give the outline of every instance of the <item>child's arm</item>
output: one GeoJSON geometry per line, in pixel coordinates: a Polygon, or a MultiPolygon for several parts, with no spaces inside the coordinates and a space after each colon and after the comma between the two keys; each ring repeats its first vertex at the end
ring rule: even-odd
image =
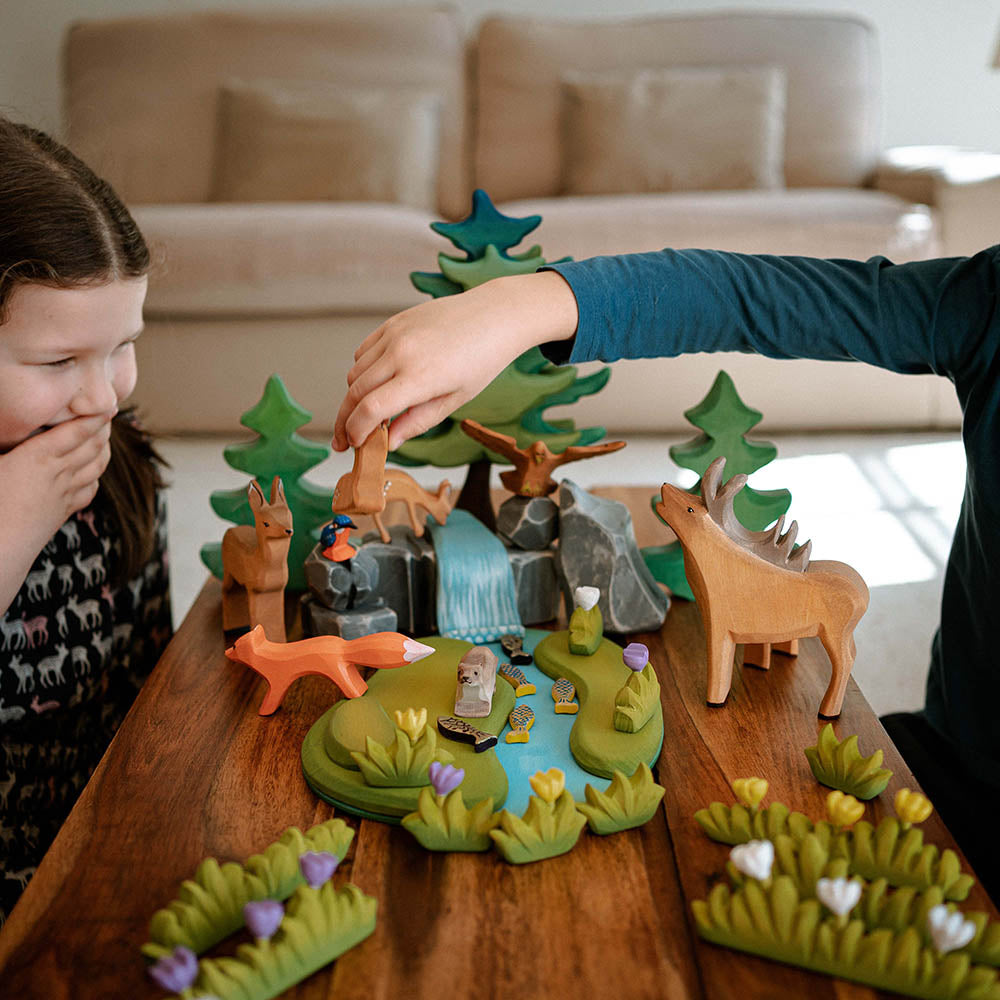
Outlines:
{"type": "Polygon", "coordinates": [[[432,300],[393,316],[372,333],[355,352],[355,364],[348,375],[349,389],[336,419],[334,446],[338,451],[363,442],[379,423],[398,415],[390,427],[389,449],[432,427],[483,389],[501,370],[531,346],[572,337],[577,325],[577,303],[567,283],[555,272],[498,278],[461,294],[432,300]]]}
{"type": "Polygon", "coordinates": [[[4,515],[0,522],[0,613],[5,612],[13,601],[39,553],[65,521],[74,513],[87,507],[96,495],[99,478],[110,458],[110,419],[105,415],[70,420],[25,441],[0,456],[0,481],[3,485],[4,515]]]}

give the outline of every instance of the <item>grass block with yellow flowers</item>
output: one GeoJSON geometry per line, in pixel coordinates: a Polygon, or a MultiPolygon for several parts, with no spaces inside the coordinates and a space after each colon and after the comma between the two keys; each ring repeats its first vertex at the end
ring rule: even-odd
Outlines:
{"type": "Polygon", "coordinates": [[[357,886],[350,884],[338,889],[329,881],[316,889],[303,884],[289,900],[280,928],[270,940],[237,946],[236,956],[202,959],[194,985],[179,994],[185,998],[215,997],[219,1000],[270,1000],[332,961],[370,935],[375,927],[377,900],[363,893],[357,886]]]}
{"type": "Polygon", "coordinates": [[[607,835],[643,825],[653,817],[665,792],[664,788],[656,783],[648,765],[642,763],[630,778],[616,770],[610,785],[602,793],[588,783],[585,788],[586,803],[577,802],[576,807],[586,818],[592,832],[599,835],[607,835]]]}
{"type": "Polygon", "coordinates": [[[341,859],[346,855],[355,831],[341,819],[334,818],[311,828],[303,834],[297,827],[290,827],[260,854],[253,855],[243,864],[228,862],[221,865],[214,857],[203,860],[192,878],[183,882],[176,898],[152,917],[149,930],[149,940],[140,950],[151,962],[168,955],[178,946],[186,947],[196,954],[203,953],[244,926],[243,906],[249,902],[267,899],[282,901],[305,882],[298,862],[301,855],[308,852],[327,852],[341,859]]]}
{"type": "Polygon", "coordinates": [[[422,719],[410,719],[398,711],[394,742],[386,747],[371,737],[366,737],[364,753],[352,752],[352,757],[368,785],[378,787],[418,787],[430,784],[428,770],[431,762],[449,763],[454,760],[454,754],[438,746],[438,734],[434,727],[426,725],[426,710],[422,710],[422,719]],[[406,728],[400,728],[405,721],[406,728]]]}
{"type": "Polygon", "coordinates": [[[566,853],[574,847],[587,820],[578,810],[572,794],[565,790],[565,777],[559,769],[553,768],[546,772],[539,772],[529,779],[536,794],[531,796],[523,817],[519,817],[504,809],[501,814],[499,828],[491,830],[489,834],[501,855],[510,863],[521,864],[542,860],[566,853]]]}
{"type": "Polygon", "coordinates": [[[489,833],[500,824],[500,815],[493,812],[493,800],[488,798],[479,802],[470,809],[466,807],[461,790],[456,788],[446,796],[437,795],[428,787],[421,790],[416,811],[403,817],[401,824],[425,849],[450,852],[478,852],[488,850],[494,845],[489,833]]]}
{"type": "Polygon", "coordinates": [[[768,886],[751,879],[734,891],[722,882],[714,887],[705,899],[693,901],[692,907],[697,933],[710,942],[862,984],[928,1000],[963,997],[1000,1000],[1000,985],[996,970],[972,963],[968,955],[960,952],[942,955],[924,945],[920,932],[912,926],[898,932],[886,927],[868,931],[861,919],[843,920],[827,913],[818,899],[801,897],[793,878],[777,874],[768,886]]]}
{"type": "Polygon", "coordinates": [[[615,697],[613,724],[615,729],[624,733],[635,733],[642,729],[660,708],[660,685],[651,663],[647,663],[641,671],[633,671],[615,697]]]}
{"type": "Polygon", "coordinates": [[[892,775],[892,771],[882,768],[883,750],[876,750],[870,757],[863,757],[859,751],[857,735],[851,735],[841,742],[837,739],[832,725],[828,723],[821,731],[815,746],[809,747],[804,751],[816,780],[826,786],[852,795],[861,800],[871,800],[885,790],[892,775]]]}
{"type": "Polygon", "coordinates": [[[730,806],[719,802],[712,802],[708,807],[697,811],[693,816],[699,825],[712,840],[733,846],[756,839],[772,839],[784,833],[796,839],[812,831],[814,823],[802,813],[790,811],[783,803],[776,802],[759,809],[753,809],[739,803],[730,806]]]}

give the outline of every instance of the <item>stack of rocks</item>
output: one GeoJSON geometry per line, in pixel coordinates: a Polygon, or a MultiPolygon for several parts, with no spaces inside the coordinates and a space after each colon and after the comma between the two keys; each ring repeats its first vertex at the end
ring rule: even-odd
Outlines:
{"type": "Polygon", "coordinates": [[[559,530],[559,509],[550,497],[528,497],[513,495],[503,502],[498,511],[496,529],[507,550],[515,584],[518,611],[523,624],[529,625],[547,622],[556,618],[559,610],[560,590],[554,545],[559,530]]]}

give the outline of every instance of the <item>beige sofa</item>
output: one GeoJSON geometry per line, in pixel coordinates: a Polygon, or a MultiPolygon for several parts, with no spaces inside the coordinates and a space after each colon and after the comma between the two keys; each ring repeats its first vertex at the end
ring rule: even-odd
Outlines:
{"type": "MultiPolygon", "coordinates": [[[[356,344],[386,316],[423,298],[408,282],[410,270],[436,270],[437,253],[457,251],[428,225],[467,214],[472,188],[483,187],[508,215],[542,214],[544,223],[531,236],[550,259],[684,246],[861,258],[881,253],[900,260],[971,250],[934,204],[913,205],[912,196],[945,202],[954,187],[966,191],[960,214],[996,181],[984,176],[971,186],[949,176],[937,160],[887,162],[879,153],[878,43],[866,22],[841,16],[727,13],[588,23],[488,17],[467,37],[455,9],[406,6],[253,14],[203,13],[81,22],[70,29],[64,54],[68,141],[109,178],[132,207],[157,256],[140,344],[140,403],[151,426],[164,431],[232,431],[275,370],[314,417],[313,430],[330,428],[356,344]],[[696,190],[604,190],[636,172],[631,141],[600,149],[600,109],[613,125],[625,75],[649,71],[656,87],[669,67],[709,67],[724,87],[746,66],[768,71],[747,77],[764,125],[747,129],[743,111],[726,119],[719,101],[680,122],[705,121],[704,135],[644,150],[639,188],[664,186],[647,174],[659,148],[679,155],[730,128],[765,166],[763,188],[696,190]],[[310,175],[316,129],[342,139],[310,175]],[[332,125],[326,107],[355,101],[332,125]],[[759,155],[754,145],[766,131],[771,145],[759,155]],[[572,176],[583,160],[591,173],[572,176]],[[321,121],[305,136],[303,121],[321,121]]],[[[958,412],[942,379],[891,375],[857,366],[715,355],[618,366],[607,390],[574,405],[574,418],[624,432],[686,426],[681,411],[704,395],[718,367],[727,367],[746,399],[766,412],[768,428],[953,426],[958,412]],[[655,405],[649,404],[649,385],[663,386],[655,405]]],[[[709,76],[693,75],[696,96],[709,76]]]]}

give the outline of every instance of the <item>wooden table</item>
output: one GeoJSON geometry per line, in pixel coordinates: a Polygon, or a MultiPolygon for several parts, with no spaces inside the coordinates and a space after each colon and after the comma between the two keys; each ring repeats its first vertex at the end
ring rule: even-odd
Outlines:
{"type": "MultiPolygon", "coordinates": [[[[366,941],[286,995],[298,1000],[408,998],[627,998],[875,997],[874,991],[705,944],[692,931],[689,902],[704,897],[725,862],[728,849],[707,839],[691,816],[714,799],[732,803],[730,780],[755,774],[771,781],[768,801],[779,800],[816,818],[823,817],[825,790],[812,779],[802,748],[815,742],[821,724],[816,715],[830,666],[817,640],[804,640],[797,661],[778,656],[770,672],[736,669],[729,703],[719,710],[705,705],[705,654],[696,606],[676,601],[661,632],[642,636],[661,681],[666,734],[657,777],[666,788],[662,810],[647,826],[605,839],[585,833],[572,853],[543,863],[512,867],[495,855],[441,855],[425,852],[403,829],[348,817],[358,834],[339,872],[379,899],[377,928],[366,941]]],[[[264,682],[224,657],[219,584],[208,581],[0,936],[0,996],[26,1000],[162,997],[146,976],[139,950],[153,912],[167,903],[205,855],[241,861],[270,843],[290,824],[305,829],[334,813],[305,786],[298,759],[303,736],[332,700],[333,687],[318,677],[297,682],[274,717],[258,717],[264,682]]],[[[887,812],[896,789],[916,784],[853,681],[836,727],[839,737],[858,732],[865,753],[881,746],[895,777],[866,814],[875,823],[887,812]]],[[[650,488],[596,490],[630,504],[642,545],[664,538],[648,509],[650,488]]],[[[943,847],[955,844],[934,815],[923,825],[927,838],[943,847]]],[[[966,905],[999,914],[977,885],[966,905]]]]}

